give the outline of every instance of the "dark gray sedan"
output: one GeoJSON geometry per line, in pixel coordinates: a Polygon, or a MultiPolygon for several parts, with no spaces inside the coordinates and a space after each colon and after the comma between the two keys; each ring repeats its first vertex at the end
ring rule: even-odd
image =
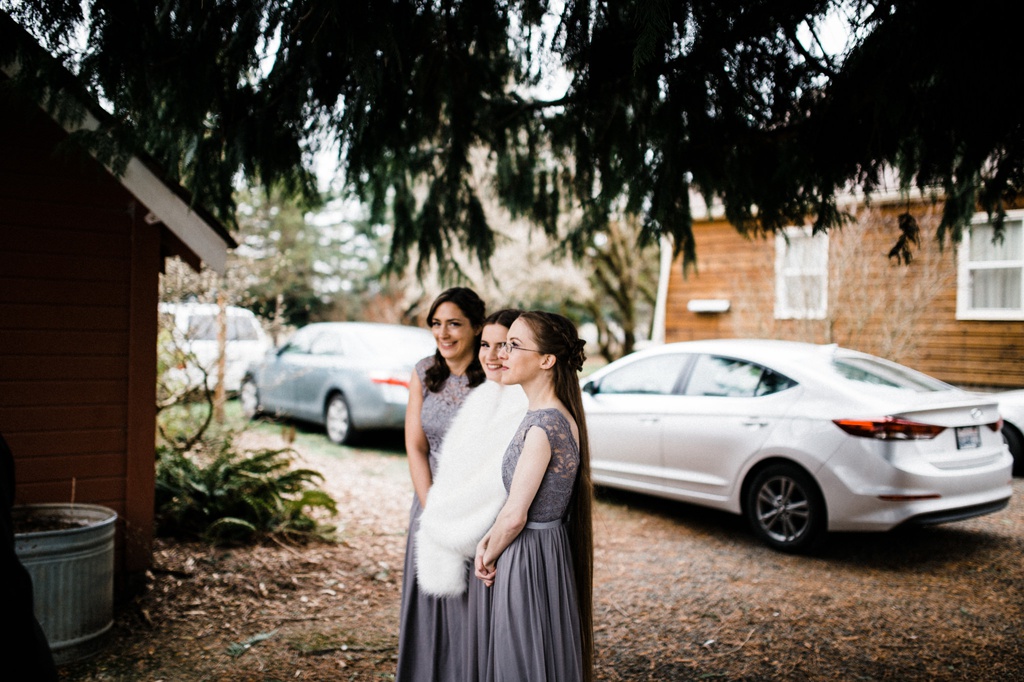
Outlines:
{"type": "Polygon", "coordinates": [[[427,329],[401,325],[358,322],[312,323],[297,331],[288,342],[249,367],[241,386],[240,399],[244,413],[250,418],[263,414],[305,421],[325,426],[328,437],[335,443],[348,443],[359,429],[402,428],[408,397],[408,384],[414,365],[420,359],[435,352],[436,346],[433,336],[427,329]]]}

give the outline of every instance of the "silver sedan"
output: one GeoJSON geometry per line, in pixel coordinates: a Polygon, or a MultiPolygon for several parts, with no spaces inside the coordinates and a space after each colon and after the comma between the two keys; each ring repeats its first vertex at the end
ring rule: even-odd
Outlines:
{"type": "Polygon", "coordinates": [[[240,395],[243,412],[250,418],[265,414],[305,421],[324,426],[329,439],[339,444],[349,442],[359,429],[402,428],[408,396],[408,385],[414,365],[420,359],[434,353],[436,347],[433,335],[427,329],[400,325],[358,322],[312,323],[297,331],[290,341],[250,366],[243,380],[240,395]]]}
{"type": "Polygon", "coordinates": [[[1011,494],[1011,459],[1001,435],[997,401],[970,394],[899,364],[835,346],[779,341],[733,339],[676,343],[637,352],[607,365],[582,381],[595,484],[652,494],[745,515],[755,535],[778,549],[795,551],[812,548],[829,531],[883,531],[905,524],[936,524],[994,512],[1006,506],[1011,494]]]}

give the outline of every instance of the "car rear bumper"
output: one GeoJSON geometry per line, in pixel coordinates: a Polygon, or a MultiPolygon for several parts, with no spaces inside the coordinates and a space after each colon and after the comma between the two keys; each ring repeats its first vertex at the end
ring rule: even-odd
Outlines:
{"type": "Polygon", "coordinates": [[[360,429],[395,429],[404,427],[405,419],[406,405],[375,400],[350,404],[352,423],[360,429]]]}
{"type": "Polygon", "coordinates": [[[899,468],[887,461],[872,460],[870,474],[865,474],[865,461],[861,461],[859,467],[829,466],[815,472],[827,500],[830,531],[884,531],[906,524],[927,525],[955,521],[998,511],[1006,506],[1012,494],[1011,475],[1012,457],[1005,451],[983,465],[966,470],[953,470],[916,466],[909,470],[899,468]]]}
{"type": "Polygon", "coordinates": [[[928,526],[964,520],[1000,511],[1008,506],[1010,497],[989,503],[960,508],[922,514],[909,519],[900,525],[907,526],[928,526]]]}

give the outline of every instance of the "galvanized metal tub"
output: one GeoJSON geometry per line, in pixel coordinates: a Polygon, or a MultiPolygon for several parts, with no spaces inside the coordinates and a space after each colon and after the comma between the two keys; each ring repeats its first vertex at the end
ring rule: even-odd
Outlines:
{"type": "Polygon", "coordinates": [[[113,626],[114,535],[117,513],[106,507],[88,504],[43,504],[16,506],[11,510],[14,527],[41,528],[15,533],[15,551],[32,579],[36,617],[46,635],[56,663],[60,665],[86,657],[97,652],[101,637],[113,626]],[[40,517],[53,521],[53,530],[44,524],[35,523],[40,517]]]}

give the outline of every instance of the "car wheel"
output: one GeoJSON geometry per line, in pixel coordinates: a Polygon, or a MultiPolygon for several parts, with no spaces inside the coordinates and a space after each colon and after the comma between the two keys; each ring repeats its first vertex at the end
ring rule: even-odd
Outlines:
{"type": "Polygon", "coordinates": [[[803,551],[811,548],[821,540],[827,528],[827,512],[823,497],[813,478],[800,468],[792,464],[781,463],[771,465],[758,472],[748,488],[745,509],[746,516],[754,533],[762,540],[771,546],[784,551],[803,551]]]}
{"type": "Polygon", "coordinates": [[[1012,475],[1019,477],[1024,476],[1024,438],[1021,433],[1014,425],[1004,422],[1001,432],[1010,452],[1013,457],[1012,475]]]}
{"type": "Polygon", "coordinates": [[[344,444],[352,440],[354,430],[351,423],[350,412],[346,399],[340,394],[334,394],[328,401],[325,413],[325,425],[328,438],[336,444],[344,444]]]}
{"type": "Polygon", "coordinates": [[[243,415],[248,419],[252,420],[259,416],[260,412],[259,394],[258,389],[254,381],[250,377],[246,377],[241,384],[239,392],[239,399],[243,415]]]}

